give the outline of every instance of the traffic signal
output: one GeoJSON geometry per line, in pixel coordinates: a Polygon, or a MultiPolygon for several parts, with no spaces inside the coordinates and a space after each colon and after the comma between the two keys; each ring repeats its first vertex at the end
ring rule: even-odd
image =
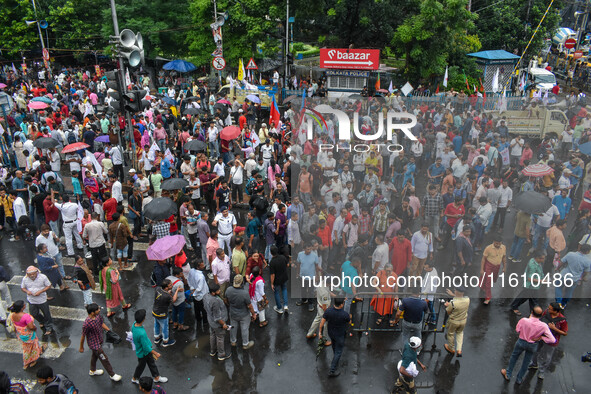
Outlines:
{"type": "Polygon", "coordinates": [[[119,112],[121,109],[121,94],[122,90],[119,78],[119,70],[114,70],[105,72],[105,76],[107,79],[107,85],[108,89],[107,91],[108,95],[111,99],[108,104],[114,111],[119,112]]]}
{"type": "Polygon", "coordinates": [[[129,65],[131,67],[136,67],[144,63],[144,59],[143,38],[140,32],[136,36],[130,29],[124,29],[116,39],[115,43],[117,44],[118,55],[122,56],[129,65]]]}
{"type": "Polygon", "coordinates": [[[122,96],[125,102],[124,109],[132,113],[136,113],[141,112],[145,109],[149,107],[150,105],[149,101],[143,99],[147,95],[147,91],[143,90],[132,90],[122,96]]]}

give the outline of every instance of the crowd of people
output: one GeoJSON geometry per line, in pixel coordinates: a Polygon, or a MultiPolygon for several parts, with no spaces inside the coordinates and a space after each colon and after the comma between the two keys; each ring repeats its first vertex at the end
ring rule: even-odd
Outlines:
{"type": "MultiPolygon", "coordinates": [[[[405,149],[394,152],[372,145],[360,152],[350,148],[356,141],[333,141],[338,119],[330,115],[313,125],[313,138],[307,139],[301,109],[289,105],[280,113],[266,114],[258,104],[216,94],[197,84],[182,93],[183,105],[166,104],[167,94],[177,97],[174,88],[164,96],[152,95],[150,108],[131,115],[133,135],[128,139],[124,114],[98,110],[110,101],[103,79],[93,73],[64,70],[52,81],[29,81],[10,73],[5,91],[13,96],[17,106],[5,117],[2,126],[8,149],[3,151],[0,189],[1,227],[12,242],[34,243],[37,257],[26,270],[21,286],[27,300],[12,301],[6,271],[0,266],[2,298],[11,314],[0,308],[2,321],[15,329],[22,343],[24,368],[33,367],[45,349],[40,345],[36,322],[46,338],[54,332],[48,293],[53,287],[63,291],[79,286],[88,316],[82,328],[81,353],[86,340],[91,351],[90,376],[105,373],[95,365],[99,359],[112,380],[120,381],[101,348],[104,331],[110,331],[92,294],[98,287],[106,296],[107,319],[130,307],[119,283],[122,271],[131,271],[142,252],[134,250],[134,243],[147,238],[149,243],[180,233],[187,243],[178,255],[155,262],[149,284],[154,288],[153,310],[136,309],[131,329],[138,365],[130,381],[147,388],[142,372],[147,364],[155,383],[168,381],[158,372],[156,346],[175,346],[174,331],[209,332],[211,356],[223,361],[230,357],[239,337],[244,351],[256,346],[250,327],[255,321],[261,330],[268,325],[268,313],[290,314],[290,298],[317,314],[305,337],[320,339],[335,352],[329,375],[336,376],[354,310],[369,302],[374,317],[370,325],[402,330],[402,358],[396,385],[412,393],[418,368],[426,368],[418,359],[425,324],[438,325],[439,291],[431,280],[450,267],[453,275],[478,275],[483,305],[492,303],[494,284],[506,270],[526,272],[510,310],[521,316],[520,305],[529,300],[531,316],[516,325],[520,338],[503,376],[509,380],[520,352],[526,354],[516,380],[519,384],[528,367],[539,368],[538,377],[542,380],[559,337],[568,331],[563,311],[590,268],[591,164],[576,148],[591,131],[591,116],[577,116],[560,138],[544,137],[541,142],[512,133],[501,114],[480,113],[469,105],[406,106],[401,99],[331,102],[338,110],[368,113],[358,121],[362,135],[377,131],[377,114],[390,109],[412,113],[417,118],[412,141],[400,133],[393,140],[405,149]],[[553,202],[546,211],[530,215],[511,206],[516,194],[535,190],[553,202]],[[152,219],[143,211],[150,202],[170,198],[177,208],[167,219],[152,219]],[[546,164],[554,170],[542,178],[528,178],[520,172],[534,162],[546,164]],[[338,288],[305,285],[311,278],[346,277],[338,288]],[[29,110],[28,103],[45,96],[51,103],[43,110],[29,110]],[[398,286],[397,277],[421,277],[423,285],[398,286]],[[378,277],[376,285],[357,286],[354,278],[366,275],[378,277]],[[548,286],[555,288],[556,300],[548,306],[540,291],[548,286]],[[175,189],[163,188],[167,181],[183,178],[186,186],[175,189]],[[152,339],[143,326],[150,312],[154,325],[152,339]],[[225,129],[235,124],[239,135],[227,140],[225,129]],[[66,273],[63,257],[74,258],[74,269],[66,273]],[[63,155],[61,148],[84,142],[81,148],[63,155]],[[566,232],[568,218],[576,215],[574,229],[566,232]],[[58,140],[52,148],[43,146],[45,137],[58,140]],[[193,308],[194,322],[188,323],[184,312],[193,308]],[[515,226],[505,226],[512,212],[516,214],[515,226]],[[511,231],[514,240],[509,246],[502,239],[511,231]],[[528,320],[539,331],[523,330],[528,320]],[[332,144],[336,149],[319,149],[332,144]]],[[[448,317],[445,350],[460,357],[471,292],[464,286],[446,289],[445,313],[448,317]]],[[[45,382],[55,378],[52,371],[38,370],[36,375],[45,382]]]]}

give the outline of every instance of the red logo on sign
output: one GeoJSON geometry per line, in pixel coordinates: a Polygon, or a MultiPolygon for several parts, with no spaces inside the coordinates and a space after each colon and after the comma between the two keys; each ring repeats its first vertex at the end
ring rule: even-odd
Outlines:
{"type": "Polygon", "coordinates": [[[320,68],[341,69],[353,69],[376,70],[379,66],[379,57],[380,51],[376,49],[348,49],[322,48],[320,51],[320,68]]]}

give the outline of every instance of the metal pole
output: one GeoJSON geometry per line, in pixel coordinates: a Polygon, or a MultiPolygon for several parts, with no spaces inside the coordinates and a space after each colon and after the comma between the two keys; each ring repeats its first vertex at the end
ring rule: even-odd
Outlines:
{"type": "Polygon", "coordinates": [[[288,63],[289,41],[289,0],[287,0],[286,22],[285,29],[285,66],[284,85],[283,83],[284,89],[287,85],[288,73],[288,63]]]}
{"type": "MultiPolygon", "coordinates": [[[[121,82],[121,94],[122,96],[127,92],[127,87],[125,82],[124,65],[124,59],[120,54],[118,57],[118,62],[119,78],[121,82]]],[[[117,15],[115,2],[114,0],[110,0],[111,12],[112,19],[113,23],[115,36],[119,36],[120,34],[117,15]]],[[[131,126],[131,118],[129,113],[125,110],[124,105],[124,101],[123,97],[122,98],[121,103],[123,106],[122,110],[125,115],[126,121],[127,134],[130,136],[130,140],[133,139],[133,130],[131,126]]],[[[119,130],[119,146],[123,149],[121,129],[119,130]]],[[[132,153],[135,155],[135,152],[132,153]]]]}
{"type": "Polygon", "coordinates": [[[32,0],[33,5],[34,9],[35,17],[38,30],[39,36],[41,43],[43,49],[45,49],[45,44],[43,39],[41,30],[37,13],[35,0],[32,0]]]}

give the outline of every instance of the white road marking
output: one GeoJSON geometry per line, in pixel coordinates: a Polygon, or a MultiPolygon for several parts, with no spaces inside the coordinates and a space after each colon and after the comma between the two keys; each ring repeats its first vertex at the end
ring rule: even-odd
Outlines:
{"type": "Polygon", "coordinates": [[[80,308],[73,308],[58,306],[50,306],[50,312],[53,319],[71,320],[78,321],[84,321],[88,316],[87,310],[80,308]]]}
{"type": "MultiPolygon", "coordinates": [[[[62,261],[64,266],[74,266],[75,264],[74,258],[70,257],[63,257],[63,259],[62,261]]],[[[120,271],[132,271],[136,268],[137,264],[137,263],[133,262],[135,263],[130,263],[130,267],[120,269],[120,271]]],[[[115,264],[117,263],[115,262],[114,262],[115,264]]]]}
{"type": "MultiPolygon", "coordinates": [[[[21,343],[18,339],[14,338],[8,338],[0,341],[0,352],[4,352],[18,354],[22,354],[22,347],[21,343]]],[[[47,344],[48,346],[44,353],[41,356],[41,358],[50,359],[57,359],[65,352],[66,348],[61,346],[56,343],[52,342],[47,344]]]]}

